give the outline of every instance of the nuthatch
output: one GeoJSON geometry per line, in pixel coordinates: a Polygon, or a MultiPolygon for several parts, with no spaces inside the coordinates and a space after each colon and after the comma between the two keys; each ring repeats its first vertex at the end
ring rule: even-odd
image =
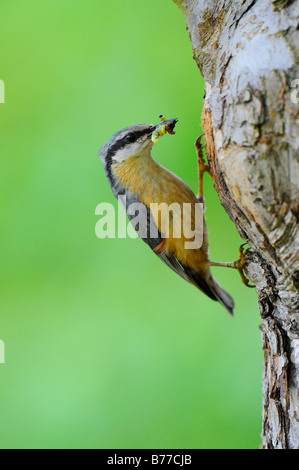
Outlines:
{"type": "MultiPolygon", "coordinates": [[[[106,176],[115,196],[125,196],[126,202],[126,210],[128,217],[132,220],[132,214],[128,209],[131,204],[137,202],[142,204],[146,210],[146,221],[147,227],[154,223],[158,229],[155,237],[150,236],[149,229],[142,238],[159,258],[184,279],[197,287],[213,300],[218,301],[227,309],[229,313],[233,315],[234,302],[232,298],[219,284],[212,275],[210,271],[210,265],[234,267],[238,269],[241,275],[244,252],[240,250],[241,259],[233,263],[213,263],[208,258],[208,241],[204,218],[202,222],[202,245],[198,248],[186,249],[184,235],[176,238],[173,234],[177,221],[176,217],[169,218],[170,230],[167,237],[163,236],[164,230],[160,217],[149,208],[154,203],[158,204],[165,203],[169,206],[176,202],[181,206],[186,203],[190,204],[192,208],[191,214],[192,224],[196,224],[195,213],[195,206],[204,198],[198,199],[186,183],[174,174],[156,162],[151,156],[151,151],[154,143],[158,141],[159,137],[167,133],[174,134],[173,129],[178,119],[167,120],[161,115],[163,122],[156,125],[138,124],[127,127],[118,131],[99,149],[99,154],[102,158],[106,176]]],[[[201,181],[203,172],[208,170],[208,165],[202,165],[200,176],[201,181]]],[[[198,158],[200,154],[197,140],[198,158]]]]}

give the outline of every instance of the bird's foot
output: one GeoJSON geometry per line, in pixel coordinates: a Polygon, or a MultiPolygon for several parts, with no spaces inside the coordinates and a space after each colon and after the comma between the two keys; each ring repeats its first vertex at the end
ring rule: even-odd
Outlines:
{"type": "Polygon", "coordinates": [[[244,246],[248,243],[246,242],[241,245],[239,249],[239,256],[238,260],[233,263],[233,267],[237,269],[240,275],[242,283],[246,285],[246,286],[254,289],[255,285],[251,284],[250,285],[250,281],[247,277],[244,270],[244,267],[246,263],[246,258],[251,249],[250,247],[244,250],[244,246]]]}
{"type": "Polygon", "coordinates": [[[236,269],[239,273],[241,278],[242,283],[243,283],[248,287],[255,287],[255,285],[250,284],[250,280],[246,277],[244,269],[244,267],[246,263],[246,257],[250,251],[250,247],[245,250],[243,247],[248,243],[245,243],[240,246],[239,251],[239,258],[237,261],[231,262],[213,262],[209,260],[207,261],[207,265],[210,266],[219,266],[228,267],[236,269]]]}

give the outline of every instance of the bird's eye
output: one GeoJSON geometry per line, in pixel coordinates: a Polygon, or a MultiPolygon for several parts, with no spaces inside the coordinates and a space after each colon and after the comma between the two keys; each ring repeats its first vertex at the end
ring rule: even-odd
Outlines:
{"type": "Polygon", "coordinates": [[[134,143],[136,140],[136,136],[133,134],[128,134],[125,138],[126,142],[129,143],[134,143]]]}

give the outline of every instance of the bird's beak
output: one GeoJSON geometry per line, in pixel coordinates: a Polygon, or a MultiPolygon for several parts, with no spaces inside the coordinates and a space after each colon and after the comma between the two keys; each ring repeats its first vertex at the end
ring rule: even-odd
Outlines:
{"type": "Polygon", "coordinates": [[[165,127],[166,131],[170,134],[175,134],[174,129],[175,126],[178,121],[179,120],[175,118],[175,119],[166,120],[161,122],[155,126],[155,129],[158,129],[165,125],[165,127]]]}

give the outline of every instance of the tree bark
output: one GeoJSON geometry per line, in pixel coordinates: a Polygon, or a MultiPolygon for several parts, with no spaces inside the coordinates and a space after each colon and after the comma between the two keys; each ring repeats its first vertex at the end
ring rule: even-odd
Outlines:
{"type": "Polygon", "coordinates": [[[247,274],[256,286],[261,316],[263,321],[260,327],[264,352],[262,448],[299,448],[299,265],[298,252],[299,236],[298,232],[299,198],[299,106],[297,92],[299,73],[299,0],[174,0],[184,14],[192,45],[194,58],[205,81],[205,94],[201,118],[205,139],[208,161],[212,172],[214,184],[221,202],[243,239],[249,242],[252,249],[246,268],[247,274]]]}

